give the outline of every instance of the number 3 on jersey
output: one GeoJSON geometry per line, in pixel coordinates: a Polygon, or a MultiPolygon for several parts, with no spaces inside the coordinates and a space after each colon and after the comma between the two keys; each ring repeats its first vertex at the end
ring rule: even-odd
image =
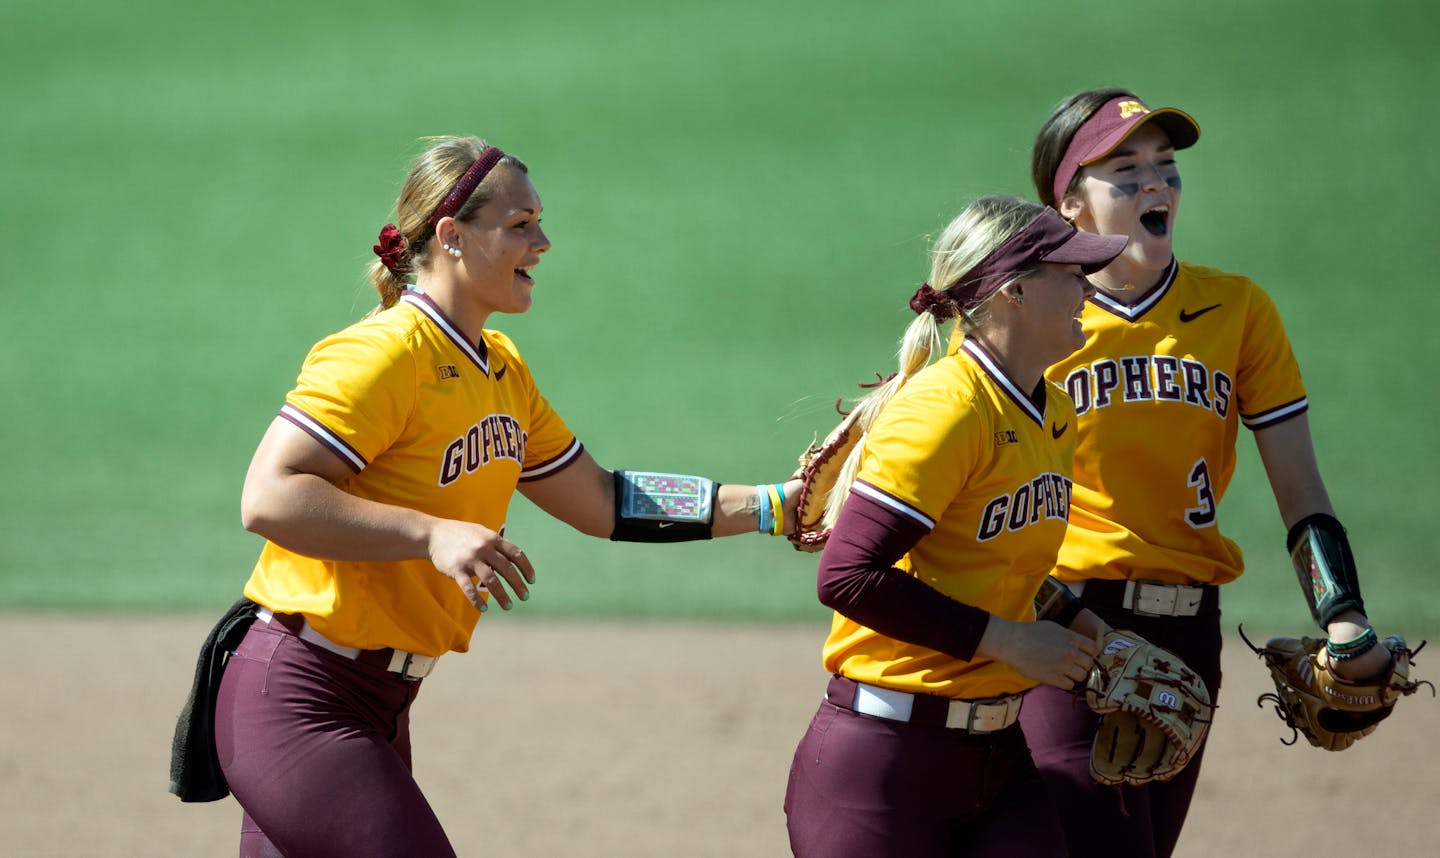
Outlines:
{"type": "Polygon", "coordinates": [[[1195,462],[1189,473],[1188,484],[1196,490],[1198,506],[1185,510],[1185,519],[1194,528],[1198,529],[1214,525],[1216,517],[1215,502],[1206,461],[1203,457],[1195,462]]]}

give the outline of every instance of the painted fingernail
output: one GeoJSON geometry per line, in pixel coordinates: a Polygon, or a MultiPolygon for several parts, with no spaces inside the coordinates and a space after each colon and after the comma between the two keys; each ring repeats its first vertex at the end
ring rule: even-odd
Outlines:
{"type": "Polygon", "coordinates": [[[528,601],[529,595],[529,591],[519,593],[519,598],[523,601],[528,601]]]}
{"type": "Polygon", "coordinates": [[[481,600],[478,607],[481,613],[487,612],[488,608],[487,603],[485,600],[481,600]]]}

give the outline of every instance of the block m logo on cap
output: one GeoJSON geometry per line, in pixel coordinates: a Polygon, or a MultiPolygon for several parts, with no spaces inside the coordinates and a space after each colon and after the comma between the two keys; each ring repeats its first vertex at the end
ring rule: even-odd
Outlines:
{"type": "Polygon", "coordinates": [[[1119,102],[1120,118],[1127,119],[1138,114],[1146,114],[1151,111],[1140,101],[1130,100],[1119,102]]]}

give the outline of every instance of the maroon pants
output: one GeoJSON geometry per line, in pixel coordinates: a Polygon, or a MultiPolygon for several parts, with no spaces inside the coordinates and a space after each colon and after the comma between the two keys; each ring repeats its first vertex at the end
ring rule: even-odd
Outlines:
{"type": "Polygon", "coordinates": [[[1064,837],[1018,725],[988,735],[972,735],[960,730],[905,724],[856,713],[826,701],[821,703],[794,755],[784,804],[792,852],[800,858],[886,858],[939,858],[943,856],[1065,856],[1064,837]]]}
{"type": "Polygon", "coordinates": [[[279,624],[256,621],[227,663],[218,696],[215,724],[217,755],[232,792],[244,810],[240,849],[241,858],[280,856],[287,858],[389,856],[400,855],[451,858],[455,855],[438,820],[412,777],[407,713],[420,685],[377,667],[361,664],[300,640],[279,624]]]}
{"type": "MultiPolygon", "coordinates": [[[[1019,718],[1041,774],[1059,811],[1072,858],[1131,856],[1135,858],[1166,858],[1173,853],[1187,815],[1203,759],[1203,746],[1184,771],[1168,782],[1154,782],[1142,787],[1097,785],[1089,774],[1089,756],[1100,717],[1090,711],[1083,698],[1043,685],[1028,693],[1019,718]]],[[[1203,679],[1214,703],[1218,704],[1221,675],[1220,662],[1221,640],[1218,589],[1209,588],[1197,617],[1141,617],[1121,607],[1124,583],[1092,580],[1085,585],[1081,600],[1112,627],[1131,631],[1175,653],[1203,679]]]]}

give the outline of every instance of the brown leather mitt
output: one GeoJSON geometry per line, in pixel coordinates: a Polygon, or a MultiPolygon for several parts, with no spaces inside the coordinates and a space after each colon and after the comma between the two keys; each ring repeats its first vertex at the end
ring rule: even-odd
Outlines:
{"type": "Polygon", "coordinates": [[[1264,661],[1276,686],[1276,692],[1259,695],[1257,705],[1272,703],[1277,714],[1294,732],[1286,744],[1294,744],[1302,733],[1312,746],[1332,751],[1344,750],[1371,733],[1391,714],[1399,698],[1416,692],[1421,685],[1434,685],[1409,678],[1412,658],[1418,650],[1410,650],[1401,636],[1388,636],[1380,644],[1390,652],[1390,665],[1384,673],[1366,682],[1352,682],[1341,678],[1331,670],[1321,652],[1326,646],[1325,639],[1279,637],[1270,639],[1263,647],[1257,647],[1244,637],[1242,628],[1241,637],[1264,661]]]}
{"type": "Polygon", "coordinates": [[[1169,781],[1188,764],[1202,744],[1214,714],[1210,696],[1202,680],[1175,655],[1126,630],[1111,630],[1099,641],[1101,650],[1087,681],[1085,692],[1088,706],[1102,716],[1092,747],[1090,773],[1097,783],[1142,785],[1151,781],[1169,781]]]}
{"type": "Polygon", "coordinates": [[[823,520],[827,502],[838,481],[847,459],[864,434],[859,423],[860,408],[849,413],[821,444],[812,443],[799,457],[800,467],[792,478],[798,477],[802,482],[797,498],[796,528],[787,536],[797,551],[816,552],[823,548],[831,529],[823,520]]]}

